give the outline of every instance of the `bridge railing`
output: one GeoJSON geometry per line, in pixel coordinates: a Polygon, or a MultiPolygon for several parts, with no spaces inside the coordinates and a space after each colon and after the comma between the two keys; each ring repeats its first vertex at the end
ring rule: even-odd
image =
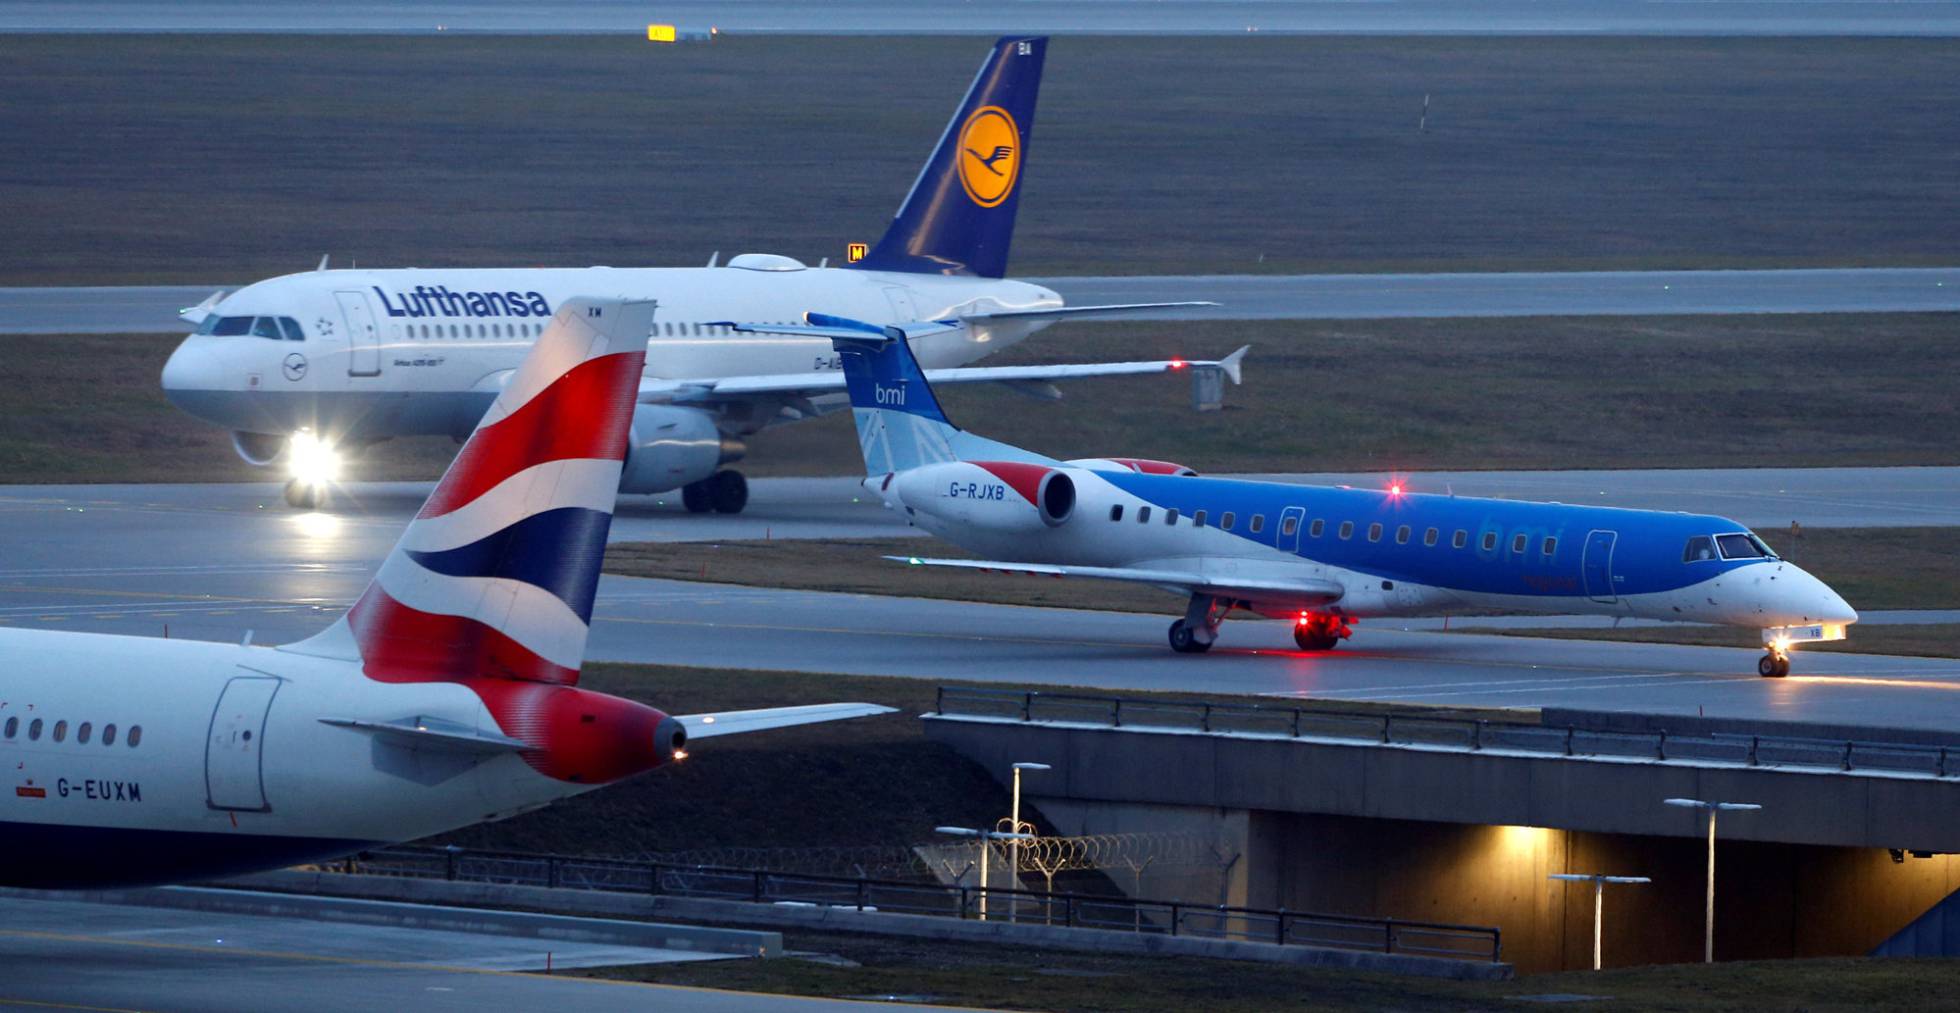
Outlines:
{"type": "Polygon", "coordinates": [[[1858,740],[1720,733],[1626,732],[1375,710],[1344,710],[1233,702],[1168,700],[972,687],[940,687],[936,711],[946,716],[985,717],[1024,721],[1339,740],[1477,751],[1495,749],[1553,755],[1647,759],[1661,761],[1712,761],[1751,766],[1815,768],[1943,778],[1960,776],[1960,748],[1858,740]]]}
{"type": "Polygon", "coordinates": [[[1018,922],[1152,934],[1417,955],[1494,962],[1501,960],[1501,937],[1498,928],[1267,909],[1218,906],[1126,897],[786,873],[765,870],[675,865],[653,861],[437,847],[399,846],[376,849],[321,868],[337,872],[672,896],[1018,922]]]}

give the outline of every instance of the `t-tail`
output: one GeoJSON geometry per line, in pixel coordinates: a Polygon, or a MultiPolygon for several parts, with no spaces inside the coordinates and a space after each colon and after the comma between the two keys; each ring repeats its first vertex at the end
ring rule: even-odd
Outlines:
{"type": "Polygon", "coordinates": [[[1045,54],[1046,37],[1008,37],[999,39],[883,237],[855,267],[859,269],[999,278],[1004,277],[1045,54]]]}
{"type": "Polygon", "coordinates": [[[568,299],[498,397],[356,604],[334,627],[287,650],[357,660],[368,676],[388,682],[493,677],[572,686],[580,669],[653,314],[653,303],[568,299]]]}
{"type": "Polygon", "coordinates": [[[949,420],[911,350],[903,329],[895,325],[884,328],[810,314],[812,324],[863,330],[863,338],[832,336],[847,384],[867,476],[883,476],[930,464],[964,460],[1015,461],[1054,463],[1053,459],[963,431],[949,420]]]}

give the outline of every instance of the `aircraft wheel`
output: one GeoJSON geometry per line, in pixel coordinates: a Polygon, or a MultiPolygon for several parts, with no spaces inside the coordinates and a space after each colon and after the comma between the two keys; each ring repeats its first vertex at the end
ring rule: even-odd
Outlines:
{"type": "Polygon", "coordinates": [[[289,505],[298,509],[317,509],[325,501],[325,486],[302,482],[296,478],[288,481],[284,490],[284,498],[289,505]]]}
{"type": "Polygon", "coordinates": [[[1772,653],[1766,653],[1759,661],[1758,668],[1760,676],[1768,678],[1776,678],[1787,677],[1790,667],[1788,657],[1780,657],[1772,653]]]}
{"type": "Polygon", "coordinates": [[[704,513],[712,508],[711,496],[707,480],[685,484],[681,489],[683,506],[691,513],[704,513]]]}
{"type": "Polygon", "coordinates": [[[1184,620],[1180,619],[1172,623],[1169,629],[1169,642],[1174,651],[1181,653],[1203,653],[1209,650],[1212,644],[1198,641],[1184,620]]]}
{"type": "Polygon", "coordinates": [[[1335,648],[1338,643],[1338,635],[1330,629],[1315,625],[1295,625],[1294,638],[1299,649],[1306,651],[1326,651],[1335,648]]]}
{"type": "Polygon", "coordinates": [[[738,471],[726,470],[717,473],[707,480],[714,511],[726,514],[738,514],[745,508],[749,495],[745,477],[738,471]]]}

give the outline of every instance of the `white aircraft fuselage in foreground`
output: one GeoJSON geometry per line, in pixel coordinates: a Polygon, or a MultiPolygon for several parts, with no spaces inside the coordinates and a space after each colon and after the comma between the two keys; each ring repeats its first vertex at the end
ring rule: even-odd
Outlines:
{"type": "Polygon", "coordinates": [[[622,465],[652,308],[569,298],[507,384],[361,598],[336,624],[314,638],[277,648],[91,634],[0,629],[0,760],[13,784],[0,797],[0,885],[60,888],[170,882],[280,867],[522,813],[679,759],[689,739],[885,712],[872,704],[838,704],[681,716],[576,686],[622,465]]]}
{"type": "MultiPolygon", "coordinates": [[[[653,302],[654,322],[622,489],[640,494],[682,488],[689,509],[738,512],[747,500],[742,474],[719,468],[746,453],[742,439],[769,426],[808,418],[847,405],[834,351],[824,338],[736,333],[728,322],[790,323],[812,312],[867,321],[948,321],[917,349],[938,382],[1023,381],[1168,370],[1184,364],[1167,362],[967,370],[956,368],[1021,340],[1063,316],[1116,312],[1140,307],[1065,307],[1053,290],[1003,277],[1046,45],[1044,39],[999,40],[884,236],[860,263],[842,268],[811,268],[785,256],[746,254],[707,268],[449,269],[322,270],[264,280],[185,312],[199,327],[170,358],[161,375],[165,394],[188,413],[233,431],[237,452],[254,464],[272,464],[291,448],[295,466],[320,461],[319,447],[359,447],[401,435],[466,435],[556,308],[575,295],[600,294],[653,302]]],[[[318,502],[320,475],[297,475],[287,494],[297,506],[318,502]]]]}

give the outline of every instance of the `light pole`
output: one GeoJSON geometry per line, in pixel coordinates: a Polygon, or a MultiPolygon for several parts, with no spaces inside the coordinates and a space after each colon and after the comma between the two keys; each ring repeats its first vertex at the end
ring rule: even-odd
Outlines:
{"type": "MultiPolygon", "coordinates": [[[[1022,834],[1020,817],[1021,777],[1023,771],[1044,771],[1053,769],[1050,765],[1032,762],[1017,762],[1012,765],[1012,798],[1009,831],[1016,834],[1022,834]]],[[[1010,845],[1010,874],[1013,885],[1018,888],[1019,884],[1018,876],[1020,861],[1021,840],[1017,837],[1010,845]]],[[[1010,922],[1016,920],[1018,904],[1010,904],[1010,922]]]]}
{"type": "Polygon", "coordinates": [[[987,894],[989,887],[989,858],[993,842],[997,840],[1017,840],[1031,839],[1032,835],[947,826],[935,827],[935,832],[955,836],[980,838],[981,842],[981,888],[978,902],[979,920],[986,920],[988,911],[987,894]]]}
{"type": "Polygon", "coordinates": [[[1713,936],[1715,912],[1715,847],[1717,814],[1722,811],[1752,811],[1762,809],[1761,805],[1751,803],[1714,802],[1685,798],[1668,798],[1663,803],[1672,806],[1705,810],[1708,814],[1705,931],[1705,944],[1704,963],[1713,963],[1713,936]]]}
{"type": "Polygon", "coordinates": [[[1600,970],[1602,966],[1602,931],[1603,887],[1607,884],[1643,884],[1652,882],[1648,877],[1611,876],[1596,874],[1550,874],[1549,879],[1571,882],[1593,882],[1595,898],[1593,926],[1593,970],[1600,970]]]}

